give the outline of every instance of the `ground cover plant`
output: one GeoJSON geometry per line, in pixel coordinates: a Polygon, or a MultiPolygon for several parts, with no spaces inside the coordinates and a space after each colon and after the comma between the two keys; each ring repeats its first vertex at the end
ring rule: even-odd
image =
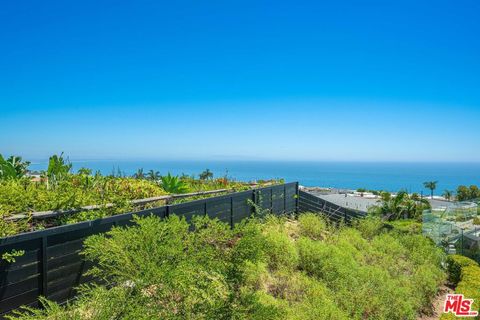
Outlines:
{"type": "MultiPolygon", "coordinates": [[[[214,178],[212,173],[208,170],[200,174],[198,178],[186,175],[176,176],[169,174],[163,175],[152,170],[145,174],[142,169],[130,177],[120,172],[113,172],[109,175],[103,175],[99,172],[93,173],[89,168],[82,168],[73,173],[71,163],[62,155],[55,155],[51,157],[46,171],[33,176],[28,170],[29,162],[23,161],[21,157],[10,157],[6,159],[0,156],[0,238],[22,232],[32,231],[42,229],[47,227],[94,219],[146,208],[141,206],[133,207],[128,200],[140,199],[172,194],[197,192],[224,189],[239,191],[251,188],[249,184],[235,181],[227,177],[214,178]],[[100,209],[94,210],[82,211],[52,219],[34,221],[28,218],[28,213],[40,211],[75,209],[89,205],[98,205],[100,209]],[[13,214],[26,213],[27,219],[12,221],[8,219],[13,214]],[[114,204],[113,208],[106,205],[114,204]]],[[[164,201],[150,203],[147,207],[166,205],[164,201]]],[[[185,201],[201,198],[197,196],[181,200],[185,201]]]]}
{"type": "MultiPolygon", "coordinates": [[[[473,310],[480,311],[480,267],[477,262],[467,257],[459,255],[448,256],[447,263],[448,280],[453,288],[455,286],[455,293],[462,294],[469,299],[474,299],[473,310]]],[[[451,319],[457,319],[452,313],[442,315],[441,320],[451,319]]],[[[480,315],[474,318],[476,319],[480,319],[480,315]]]]}
{"type": "Polygon", "coordinates": [[[368,218],[351,226],[333,226],[317,215],[308,213],[299,216],[297,220],[270,216],[245,220],[232,230],[228,225],[207,217],[195,217],[191,226],[183,219],[173,215],[163,221],[155,217],[137,218],[135,226],[113,229],[104,235],[96,235],[86,239],[85,258],[96,262],[97,267],[90,272],[103,280],[110,286],[84,286],[78,299],[65,306],[46,301],[44,310],[29,309],[18,314],[11,319],[264,319],[415,319],[419,314],[431,312],[431,302],[446,275],[440,266],[444,255],[427,238],[413,232],[400,231],[387,227],[378,218],[368,218]]]}

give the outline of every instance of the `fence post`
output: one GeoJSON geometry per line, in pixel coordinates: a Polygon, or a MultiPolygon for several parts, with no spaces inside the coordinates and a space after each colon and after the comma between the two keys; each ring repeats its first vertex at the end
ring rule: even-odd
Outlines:
{"type": "Polygon", "coordinates": [[[461,251],[462,253],[460,254],[464,255],[464,239],[463,232],[464,234],[463,229],[464,228],[461,228],[461,251]]]}
{"type": "Polygon", "coordinates": [[[270,213],[273,214],[274,214],[273,209],[273,187],[271,187],[270,190],[270,213]]]}
{"type": "Polygon", "coordinates": [[[47,238],[48,237],[44,236],[41,239],[41,251],[42,257],[41,255],[42,262],[41,260],[42,272],[42,283],[41,294],[45,297],[47,297],[48,284],[48,270],[47,249],[47,238]]]}
{"type": "Polygon", "coordinates": [[[299,212],[299,184],[297,181],[295,184],[296,191],[295,196],[296,194],[295,205],[295,215],[298,216],[299,212]]]}
{"type": "Polygon", "coordinates": [[[233,214],[234,216],[233,207],[233,197],[234,196],[230,197],[230,223],[232,230],[234,227],[234,219],[233,214]]]}
{"type": "MultiPolygon", "coordinates": [[[[257,189],[253,189],[252,196],[252,200],[255,205],[257,204],[257,189]]],[[[256,212],[256,206],[253,206],[252,208],[252,212],[255,216],[256,212]]]]}
{"type": "Polygon", "coordinates": [[[283,212],[284,214],[288,213],[286,211],[287,206],[286,205],[286,198],[287,194],[286,190],[286,186],[284,183],[283,190],[283,212]]]}

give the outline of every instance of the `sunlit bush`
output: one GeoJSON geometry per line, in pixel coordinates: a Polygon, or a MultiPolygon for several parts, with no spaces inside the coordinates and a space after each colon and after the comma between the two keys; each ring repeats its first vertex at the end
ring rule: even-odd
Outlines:
{"type": "Polygon", "coordinates": [[[195,217],[191,224],[174,215],[163,221],[154,217],[135,219],[135,226],[113,229],[106,234],[93,236],[87,239],[84,254],[87,259],[97,262],[91,273],[109,284],[108,288],[100,286],[83,287],[80,298],[65,307],[46,302],[46,311],[30,310],[35,315],[19,315],[20,319],[269,319],[414,319],[422,312],[428,312],[431,302],[445,276],[440,265],[443,257],[431,242],[420,236],[379,229],[375,221],[368,221],[358,229],[344,226],[336,229],[317,216],[308,214],[296,221],[273,217],[244,220],[232,230],[228,225],[205,217],[195,217]]]}

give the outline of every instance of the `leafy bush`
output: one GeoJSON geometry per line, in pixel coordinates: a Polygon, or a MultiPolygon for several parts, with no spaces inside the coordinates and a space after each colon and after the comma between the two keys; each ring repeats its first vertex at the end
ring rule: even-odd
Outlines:
{"type": "Polygon", "coordinates": [[[22,158],[17,156],[11,156],[6,160],[0,153],[0,180],[14,180],[22,178],[26,174],[28,166],[31,164],[29,162],[22,161],[22,158]]]}
{"type": "Polygon", "coordinates": [[[375,221],[366,221],[358,231],[350,228],[343,228],[324,242],[320,242],[304,238],[299,239],[298,244],[300,256],[300,267],[309,274],[321,280],[335,293],[335,302],[352,318],[413,319],[419,311],[429,312],[431,298],[435,296],[439,285],[443,281],[444,275],[440,266],[441,254],[431,243],[415,236],[392,233],[381,233],[372,237],[379,228],[371,228],[376,225],[375,221]],[[361,232],[369,236],[364,239],[361,232]]]}
{"type": "Polygon", "coordinates": [[[370,213],[380,216],[387,220],[410,219],[420,219],[424,210],[432,208],[427,199],[421,197],[417,194],[409,194],[404,190],[397,192],[395,196],[388,192],[381,192],[381,203],[377,206],[372,206],[369,210],[370,213]]]}
{"type": "Polygon", "coordinates": [[[478,263],[471,259],[467,257],[460,255],[449,255],[447,258],[447,269],[448,279],[455,287],[461,279],[462,269],[468,266],[478,266],[478,263]]]}
{"type": "Polygon", "coordinates": [[[275,229],[271,229],[266,231],[265,238],[265,253],[267,257],[269,267],[273,269],[285,268],[290,269],[295,268],[298,262],[298,254],[294,244],[288,237],[286,233],[275,229]]]}
{"type": "Polygon", "coordinates": [[[171,175],[169,172],[166,176],[162,176],[161,179],[161,183],[162,187],[166,192],[176,194],[182,193],[186,193],[188,190],[188,188],[185,182],[180,179],[179,177],[171,175]]]}
{"type": "Polygon", "coordinates": [[[375,236],[381,233],[383,228],[384,228],[384,224],[381,218],[369,215],[363,219],[356,220],[354,223],[355,227],[360,231],[364,238],[371,239],[375,236]]]}
{"type": "MultiPolygon", "coordinates": [[[[450,255],[447,260],[447,269],[450,282],[456,286],[455,293],[462,294],[469,299],[474,299],[473,310],[480,311],[480,267],[478,263],[466,257],[458,255],[450,255]]],[[[453,319],[457,318],[451,314],[443,314],[441,318],[442,320],[453,319]]],[[[477,317],[478,320],[480,317],[477,317]]]]}
{"type": "Polygon", "coordinates": [[[327,224],[325,220],[320,215],[313,213],[306,213],[301,215],[300,215],[298,219],[298,223],[300,231],[300,235],[310,238],[314,240],[319,240],[323,239],[327,230],[327,224]]]}
{"type": "Polygon", "coordinates": [[[254,219],[244,220],[232,230],[229,225],[206,217],[195,217],[190,224],[183,219],[173,215],[164,220],[155,217],[135,218],[135,226],[115,228],[103,235],[96,235],[86,239],[84,253],[86,259],[97,262],[90,274],[102,279],[110,286],[84,286],[78,299],[63,307],[44,300],[47,309],[42,311],[30,309],[30,313],[18,313],[18,319],[230,319],[415,319],[419,313],[427,311],[444,275],[440,266],[442,256],[432,243],[420,236],[387,231],[375,232],[371,221],[361,230],[345,226],[335,229],[315,215],[308,214],[295,221],[268,216],[264,220],[254,219]]]}
{"type": "Polygon", "coordinates": [[[462,268],[461,276],[461,280],[455,290],[456,293],[462,293],[465,297],[470,299],[474,299],[473,310],[480,311],[480,267],[477,265],[469,265],[462,268]]]}
{"type": "Polygon", "coordinates": [[[422,223],[411,219],[403,219],[401,220],[391,221],[386,224],[399,232],[410,234],[421,234],[422,232],[422,223]]]}
{"type": "Polygon", "coordinates": [[[480,217],[476,216],[478,217],[474,217],[473,222],[474,225],[480,225],[480,217]]]}
{"type": "MultiPolygon", "coordinates": [[[[92,170],[82,167],[77,174],[71,173],[71,165],[62,155],[51,157],[48,170],[40,180],[32,180],[27,177],[20,178],[16,175],[25,175],[27,162],[22,162],[20,157],[12,157],[2,160],[15,178],[3,178],[2,164],[0,164],[0,236],[8,236],[23,232],[31,231],[53,226],[101,218],[113,215],[155,206],[163,206],[165,202],[150,203],[144,206],[133,206],[128,202],[131,200],[161,196],[170,193],[194,192],[218,189],[226,189],[243,190],[251,188],[246,183],[224,180],[220,181],[216,179],[198,180],[191,178],[180,178],[169,175],[162,177],[163,184],[158,184],[157,172],[150,172],[152,179],[134,178],[120,176],[103,176],[98,172],[92,175],[92,170]],[[14,221],[10,221],[3,219],[15,214],[22,213],[27,215],[31,212],[40,211],[77,209],[89,205],[98,205],[100,209],[83,211],[72,214],[68,214],[41,222],[37,220],[26,219],[14,221]],[[113,203],[114,207],[104,206],[113,203]]],[[[209,196],[198,196],[174,201],[183,202],[209,196]]]]}

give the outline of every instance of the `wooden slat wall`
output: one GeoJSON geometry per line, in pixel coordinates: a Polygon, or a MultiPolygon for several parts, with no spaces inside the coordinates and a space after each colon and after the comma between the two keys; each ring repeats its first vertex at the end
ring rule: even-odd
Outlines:
{"type": "Polygon", "coordinates": [[[354,219],[364,217],[365,213],[355,210],[339,206],[323,199],[315,196],[311,194],[300,190],[299,193],[299,212],[321,212],[330,219],[334,221],[338,222],[342,220],[348,223],[354,219]]]}
{"type": "MultiPolygon", "coordinates": [[[[0,262],[0,318],[12,310],[24,305],[37,306],[39,295],[45,296],[49,299],[59,302],[63,302],[74,297],[76,293],[76,287],[80,284],[96,280],[84,274],[93,264],[84,261],[80,253],[83,247],[83,242],[88,236],[105,232],[115,226],[133,225],[132,219],[133,213],[128,213],[120,215],[33,232],[0,239],[0,254],[16,249],[25,251],[24,255],[16,258],[15,263],[0,262]]],[[[297,197],[298,183],[287,184],[246,191],[173,205],[150,209],[134,213],[138,216],[146,216],[153,215],[164,218],[171,214],[183,215],[188,221],[195,215],[207,215],[233,225],[252,214],[252,208],[248,201],[253,201],[262,208],[276,214],[293,213],[297,211],[297,197]]]]}

